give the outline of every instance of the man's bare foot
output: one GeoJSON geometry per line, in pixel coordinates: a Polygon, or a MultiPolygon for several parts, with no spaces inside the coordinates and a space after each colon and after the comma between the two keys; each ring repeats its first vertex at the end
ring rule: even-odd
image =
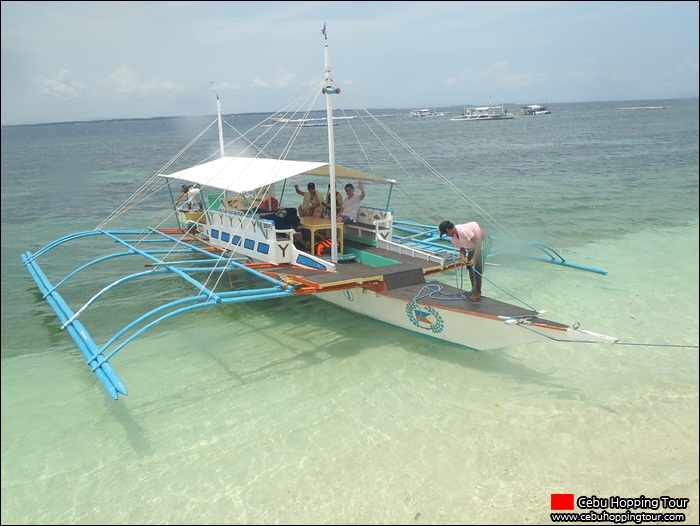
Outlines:
{"type": "Polygon", "coordinates": [[[468,296],[468,300],[473,301],[479,301],[481,298],[481,294],[475,294],[469,297],[468,296]]]}

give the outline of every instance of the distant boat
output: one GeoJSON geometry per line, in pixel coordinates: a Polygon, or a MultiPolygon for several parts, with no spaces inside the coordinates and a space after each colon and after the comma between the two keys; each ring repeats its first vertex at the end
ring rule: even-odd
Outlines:
{"type": "MultiPolygon", "coordinates": [[[[328,125],[327,120],[319,121],[321,120],[315,120],[311,121],[304,121],[297,123],[292,124],[295,127],[327,127],[328,125]]],[[[333,126],[337,126],[338,124],[337,122],[333,122],[333,126]]]]}
{"type": "Polygon", "coordinates": [[[546,105],[530,105],[524,106],[519,111],[518,115],[535,115],[550,114],[551,112],[546,105]]]}
{"type": "Polygon", "coordinates": [[[412,117],[427,117],[444,116],[446,113],[439,111],[435,110],[431,110],[427,108],[417,109],[411,111],[409,115],[412,117]]]}
{"type": "Polygon", "coordinates": [[[671,107],[672,106],[646,106],[642,107],[628,107],[616,108],[619,110],[650,110],[667,109],[671,107]]]}
{"type": "MultiPolygon", "coordinates": [[[[287,119],[279,122],[291,123],[295,127],[328,127],[328,122],[326,118],[304,118],[302,119],[287,119]]],[[[355,116],[334,116],[332,121],[340,120],[344,120],[351,119],[355,118],[355,116]]],[[[338,125],[338,122],[333,122],[334,127],[338,125]]]]}
{"type": "Polygon", "coordinates": [[[465,107],[459,115],[454,116],[449,120],[456,121],[471,120],[476,121],[499,120],[513,119],[516,115],[512,114],[508,114],[502,103],[500,106],[493,106],[490,104],[489,106],[481,107],[465,107]]]}

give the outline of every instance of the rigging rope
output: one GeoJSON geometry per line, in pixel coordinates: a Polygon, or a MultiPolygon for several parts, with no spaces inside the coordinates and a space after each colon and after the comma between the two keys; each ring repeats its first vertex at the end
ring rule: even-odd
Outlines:
{"type": "MultiPolygon", "coordinates": [[[[612,345],[652,347],[684,348],[698,349],[700,346],[696,345],[665,344],[653,343],[643,343],[625,342],[617,341],[612,345]]],[[[569,340],[564,340],[551,337],[536,330],[530,326],[522,324],[516,324],[517,326],[535,333],[552,341],[567,343],[599,344],[600,342],[591,341],[569,340]]]]}

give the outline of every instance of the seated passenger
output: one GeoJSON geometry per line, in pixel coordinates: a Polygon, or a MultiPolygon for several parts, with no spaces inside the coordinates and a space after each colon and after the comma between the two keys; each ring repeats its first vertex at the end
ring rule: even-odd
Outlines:
{"type": "Polygon", "coordinates": [[[343,222],[348,223],[353,223],[357,222],[357,217],[361,203],[361,202],[366,196],[363,183],[361,181],[357,183],[361,191],[359,196],[355,194],[353,185],[349,183],[345,185],[345,189],[347,196],[340,212],[343,222]]]}
{"type": "MultiPolygon", "coordinates": [[[[331,201],[330,186],[329,184],[329,189],[326,198],[325,202],[322,203],[323,210],[322,213],[322,217],[326,217],[330,218],[331,201]]],[[[340,192],[336,191],[336,210],[337,222],[343,222],[343,220],[340,213],[342,209],[343,205],[343,200],[342,196],[340,192]]]]}
{"type": "Polygon", "coordinates": [[[303,203],[298,208],[299,217],[321,217],[322,208],[319,194],[316,191],[314,182],[309,182],[307,186],[308,192],[302,192],[297,185],[294,186],[297,193],[304,196],[303,203]]]}

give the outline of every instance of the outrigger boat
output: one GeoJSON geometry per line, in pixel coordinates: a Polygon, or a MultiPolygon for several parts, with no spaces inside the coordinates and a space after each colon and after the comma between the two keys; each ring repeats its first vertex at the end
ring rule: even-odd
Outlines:
{"type": "Polygon", "coordinates": [[[551,112],[546,105],[530,105],[526,106],[522,106],[518,114],[519,115],[527,116],[532,115],[539,115],[550,114],[551,112]]]}
{"type": "MultiPolygon", "coordinates": [[[[546,312],[484,296],[478,301],[468,301],[461,286],[453,286],[431,279],[444,272],[456,276],[464,270],[457,251],[447,240],[440,238],[437,225],[398,220],[390,206],[391,191],[399,188],[398,181],[368,170],[352,169],[336,163],[334,127],[327,126],[327,160],[289,160],[290,146],[298,139],[302,128],[288,126],[283,118],[276,121],[283,126],[253,128],[225,146],[220,105],[217,94],[218,116],[209,126],[218,125],[218,158],[170,172],[182,152],[97,228],[61,237],[33,253],[26,252],[21,257],[43,296],[56,313],[63,329],[69,334],[112,398],[127,394],[127,389],[109,361],[139,336],[164,320],[195,310],[244,302],[312,295],[347,310],[425,336],[475,350],[488,350],[548,340],[614,344],[618,339],[541,317],[546,312]],[[329,188],[336,188],[336,181],[365,183],[371,187],[373,199],[382,184],[388,189],[387,206],[360,206],[357,223],[343,224],[335,217],[294,219],[296,208],[282,206],[287,182],[328,178],[329,188]],[[92,307],[125,286],[154,280],[158,287],[162,277],[169,278],[167,289],[184,291],[181,297],[161,299],[158,293],[139,299],[137,305],[149,299],[157,303],[110,336],[93,338],[86,325],[92,307]],[[51,281],[39,263],[54,251],[90,239],[91,250],[98,238],[109,242],[106,252],[51,281]],[[161,200],[168,215],[143,229],[107,228],[143,200],[161,200]],[[123,275],[101,284],[86,293],[84,284],[74,284],[88,269],[109,263],[123,265],[123,275]],[[185,193],[176,199],[180,187],[198,184],[208,199],[204,211],[192,210],[182,203],[185,193]],[[285,139],[275,158],[267,157],[260,145],[271,145],[276,137],[285,139]],[[82,297],[74,308],[65,298],[82,297]],[[176,277],[183,281],[175,287],[172,282],[176,277]],[[227,156],[227,149],[241,154],[227,156]]],[[[550,247],[540,243],[526,243],[493,236],[489,261],[509,251],[508,246],[532,249],[531,258],[566,267],[605,274],[603,270],[570,263],[550,247]]],[[[325,53],[325,77],[312,96],[325,96],[327,122],[333,122],[332,100],[342,92],[330,75],[329,49],[324,25],[325,53]]],[[[356,120],[368,129],[364,136],[375,136],[382,131],[403,147],[405,143],[366,110],[356,120]]],[[[470,202],[467,196],[409,148],[418,161],[412,165],[446,183],[454,194],[470,202]]],[[[371,153],[368,149],[345,148],[343,156],[371,153]]],[[[336,192],[329,192],[331,210],[336,210],[336,192]]],[[[309,133],[309,140],[319,143],[319,134],[309,133]]],[[[358,137],[363,134],[355,129],[349,137],[358,137]]],[[[296,192],[287,192],[298,205],[296,192]]],[[[406,164],[399,173],[410,174],[406,164]]],[[[492,229],[499,223],[485,222],[492,229]]]]}
{"type": "Polygon", "coordinates": [[[436,110],[432,110],[428,108],[424,108],[418,109],[413,110],[408,114],[412,117],[427,117],[444,116],[445,114],[444,112],[436,110]]]}

